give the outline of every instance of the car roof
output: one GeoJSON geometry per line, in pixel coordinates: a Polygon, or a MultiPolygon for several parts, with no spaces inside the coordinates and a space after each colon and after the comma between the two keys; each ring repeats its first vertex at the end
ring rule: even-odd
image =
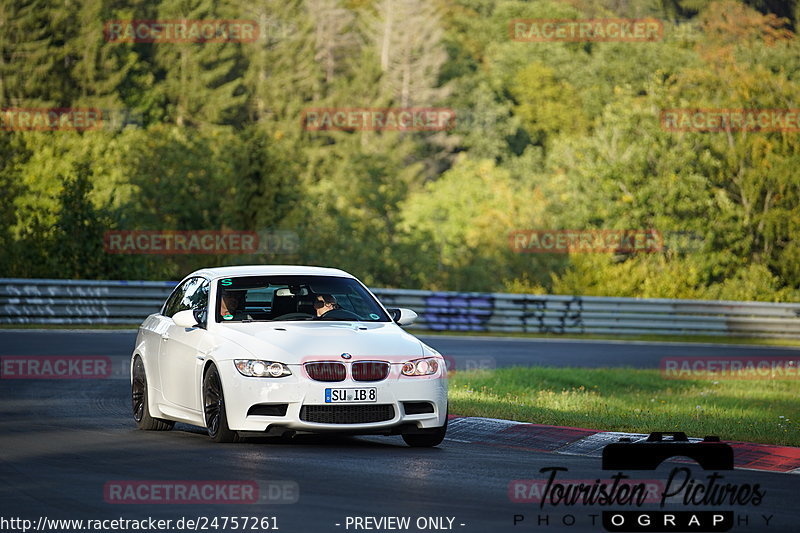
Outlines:
{"type": "Polygon", "coordinates": [[[328,276],[354,278],[351,274],[338,269],[332,268],[312,266],[292,265],[245,265],[241,266],[232,266],[200,269],[185,277],[192,277],[201,276],[210,279],[228,277],[251,276],[286,275],[309,275],[328,276]]]}

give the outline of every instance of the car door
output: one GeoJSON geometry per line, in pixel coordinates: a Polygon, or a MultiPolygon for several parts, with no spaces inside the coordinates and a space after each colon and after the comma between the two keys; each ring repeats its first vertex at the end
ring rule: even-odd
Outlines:
{"type": "Polygon", "coordinates": [[[162,330],[159,354],[159,366],[163,396],[168,403],[184,408],[200,411],[200,380],[204,358],[210,346],[210,335],[203,327],[185,328],[175,325],[172,318],[176,313],[185,310],[196,310],[207,317],[209,286],[208,280],[198,277],[187,279],[166,304],[164,311],[164,324],[162,330]]]}

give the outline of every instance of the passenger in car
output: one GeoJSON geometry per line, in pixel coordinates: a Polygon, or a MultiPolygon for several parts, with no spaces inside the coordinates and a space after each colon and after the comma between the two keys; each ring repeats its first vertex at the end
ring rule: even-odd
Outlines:
{"type": "Polygon", "coordinates": [[[318,294],[316,299],[314,303],[314,307],[316,312],[317,317],[322,317],[326,313],[335,309],[339,309],[340,307],[335,298],[332,294],[318,294]]]}

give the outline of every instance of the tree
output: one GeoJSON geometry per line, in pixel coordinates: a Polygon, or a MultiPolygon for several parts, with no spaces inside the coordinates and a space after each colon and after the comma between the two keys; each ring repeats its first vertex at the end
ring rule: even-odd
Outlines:
{"type": "Polygon", "coordinates": [[[515,229],[541,228],[545,221],[547,198],[542,194],[520,195],[517,191],[526,189],[516,182],[509,170],[499,167],[491,160],[474,161],[462,156],[453,168],[444,173],[440,179],[411,194],[402,206],[402,228],[406,240],[419,250],[418,284],[437,290],[471,290],[494,291],[505,282],[525,274],[538,282],[549,281],[548,271],[564,259],[556,257],[516,254],[509,245],[509,233],[515,229]]]}
{"type": "MultiPolygon", "coordinates": [[[[178,126],[190,125],[229,124],[244,115],[244,104],[247,98],[241,78],[246,66],[241,50],[241,44],[237,42],[177,42],[158,47],[155,54],[155,66],[163,71],[163,80],[157,85],[167,102],[168,117],[178,126]]],[[[160,4],[159,18],[166,20],[187,20],[234,19],[234,11],[224,6],[219,7],[211,0],[165,0],[160,4]]]]}
{"type": "Polygon", "coordinates": [[[19,216],[17,210],[13,208],[22,188],[17,178],[20,166],[30,155],[19,136],[11,134],[0,135],[0,204],[7,207],[0,212],[0,247],[6,252],[0,255],[0,276],[11,277],[17,275],[23,276],[25,269],[24,265],[20,265],[16,260],[17,242],[15,238],[17,220],[19,216]]]}
{"type": "Polygon", "coordinates": [[[95,208],[90,198],[92,188],[91,169],[86,161],[75,165],[71,174],[62,178],[62,190],[59,196],[59,208],[46,259],[53,269],[61,272],[74,279],[101,279],[113,274],[112,259],[103,249],[103,236],[111,221],[109,215],[102,210],[95,208]],[[76,239],[77,234],[82,238],[76,239]]]}
{"type": "Polygon", "coordinates": [[[141,68],[142,59],[131,43],[108,42],[102,30],[102,21],[114,20],[117,13],[101,0],[81,0],[69,34],[64,43],[64,51],[66,62],[70,68],[70,81],[74,88],[74,95],[71,105],[97,108],[106,111],[106,116],[115,113],[122,113],[132,87],[136,83],[133,78],[141,68]]]}
{"type": "Polygon", "coordinates": [[[269,136],[265,130],[257,125],[253,125],[242,131],[239,135],[241,142],[231,154],[232,178],[231,194],[225,195],[219,205],[225,213],[224,222],[234,228],[244,230],[256,230],[279,227],[286,217],[296,208],[302,197],[298,180],[299,168],[296,159],[285,156],[292,152],[286,149],[288,143],[282,143],[269,136]]]}
{"type": "Polygon", "coordinates": [[[396,102],[402,107],[417,106],[431,106],[445,94],[438,83],[440,70],[446,59],[446,53],[441,42],[443,34],[440,24],[440,19],[434,3],[423,0],[381,0],[377,5],[375,14],[365,12],[364,16],[367,26],[367,35],[371,38],[374,48],[379,51],[380,65],[383,73],[382,84],[386,92],[394,97],[396,102]]]}
{"type": "Polygon", "coordinates": [[[338,0],[307,0],[305,6],[309,16],[314,22],[314,43],[316,51],[314,58],[323,68],[325,75],[325,83],[329,85],[333,83],[338,71],[342,70],[341,63],[358,49],[354,28],[355,14],[350,10],[340,7],[338,0]]]}
{"type": "Polygon", "coordinates": [[[587,120],[581,109],[580,96],[568,81],[556,79],[554,70],[538,63],[533,63],[517,73],[510,90],[516,102],[515,113],[522,119],[522,123],[530,135],[532,142],[545,145],[549,137],[562,133],[579,135],[587,130],[587,120]]]}
{"type": "Polygon", "coordinates": [[[65,37],[65,13],[56,9],[48,0],[21,0],[0,3],[0,107],[20,107],[63,106],[68,103],[72,95],[65,66],[65,56],[62,44],[65,37]]]}

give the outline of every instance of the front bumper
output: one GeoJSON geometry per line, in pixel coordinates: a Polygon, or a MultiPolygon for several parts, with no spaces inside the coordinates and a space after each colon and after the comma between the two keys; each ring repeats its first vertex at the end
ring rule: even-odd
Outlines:
{"type": "Polygon", "coordinates": [[[262,433],[303,432],[337,432],[359,434],[404,432],[444,426],[447,414],[447,381],[443,362],[437,373],[430,376],[404,376],[400,374],[401,364],[393,363],[389,378],[372,382],[353,380],[349,372],[346,380],[335,382],[315,381],[306,376],[299,365],[291,365],[292,375],[280,378],[254,378],[242,376],[236,369],[232,361],[221,361],[217,365],[222,378],[228,424],[231,430],[262,433]],[[375,388],[377,393],[376,401],[367,403],[325,403],[325,388],[364,388],[375,388]],[[368,419],[377,413],[381,421],[360,423],[329,423],[309,421],[323,419],[347,420],[347,416],[325,416],[326,411],[346,413],[355,410],[365,412],[368,419]],[[247,413],[255,405],[277,405],[286,405],[285,416],[270,416],[247,413]],[[407,413],[408,403],[430,402],[433,412],[414,414],[407,413]],[[382,415],[390,411],[391,418],[382,415]]]}

